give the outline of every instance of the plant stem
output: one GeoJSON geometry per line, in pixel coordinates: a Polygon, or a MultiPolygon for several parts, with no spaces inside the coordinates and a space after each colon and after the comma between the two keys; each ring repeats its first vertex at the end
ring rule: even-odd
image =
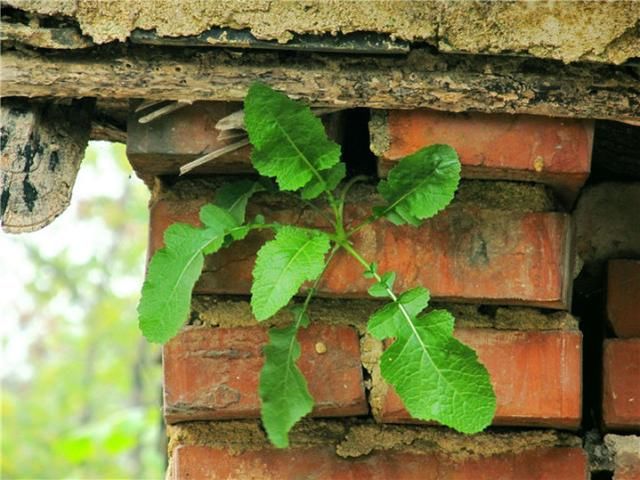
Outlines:
{"type": "MultiPolygon", "coordinates": [[[[314,211],[323,218],[336,229],[336,222],[329,217],[321,208],[317,206],[312,202],[308,200],[302,199],[303,203],[314,211]]],[[[287,194],[293,198],[297,201],[301,200],[300,196],[295,194],[291,192],[281,192],[287,194]]],[[[335,214],[335,209],[334,212],[335,214]]]]}
{"type": "MultiPolygon", "coordinates": [[[[365,260],[353,247],[348,241],[340,245],[343,248],[363,266],[366,270],[371,272],[376,281],[384,284],[380,275],[376,272],[371,271],[370,263],[365,260]]],[[[397,299],[397,297],[393,291],[389,288],[385,286],[386,291],[388,296],[395,302],[397,299]]],[[[407,313],[407,319],[410,320],[410,318],[407,313]]],[[[402,305],[399,306],[403,309],[402,305]]]]}
{"type": "Polygon", "coordinates": [[[342,190],[339,200],[339,209],[340,219],[342,222],[343,216],[344,208],[346,197],[348,193],[352,186],[361,181],[366,181],[369,177],[363,175],[359,175],[350,179],[345,185],[342,190]]]}
{"type": "Polygon", "coordinates": [[[276,223],[272,223],[268,224],[248,224],[242,225],[228,229],[228,230],[224,231],[224,236],[231,235],[236,232],[241,231],[248,229],[248,231],[259,230],[265,230],[267,229],[276,230],[280,225],[276,223]]]}
{"type": "Polygon", "coordinates": [[[381,276],[376,272],[371,269],[370,263],[359,254],[348,241],[343,244],[339,245],[343,248],[359,262],[366,270],[370,271],[376,280],[384,286],[385,290],[392,301],[396,303],[399,309],[420,345],[423,351],[428,354],[428,350],[426,346],[419,335],[413,320],[402,303],[397,302],[398,297],[382,280],[381,276]]]}
{"type": "Polygon", "coordinates": [[[292,340],[289,346],[289,352],[287,358],[291,358],[291,350],[294,344],[294,340],[301,325],[303,317],[307,310],[310,302],[318,286],[321,279],[334,255],[339,249],[339,245],[335,244],[327,258],[323,269],[320,274],[314,282],[312,286],[309,290],[303,303],[302,307],[299,312],[295,321],[295,328],[296,334],[292,335],[292,340]]]}
{"type": "Polygon", "coordinates": [[[381,217],[377,215],[371,215],[361,223],[352,229],[347,232],[346,233],[346,237],[349,238],[354,234],[366,226],[370,225],[376,221],[381,217]]]}
{"type": "Polygon", "coordinates": [[[336,243],[330,252],[328,256],[322,271],[319,276],[318,276],[309,290],[306,296],[299,314],[298,319],[296,319],[296,331],[299,327],[300,321],[303,315],[306,311],[311,300],[330,262],[334,256],[337,251],[339,250],[340,246],[336,243]]]}

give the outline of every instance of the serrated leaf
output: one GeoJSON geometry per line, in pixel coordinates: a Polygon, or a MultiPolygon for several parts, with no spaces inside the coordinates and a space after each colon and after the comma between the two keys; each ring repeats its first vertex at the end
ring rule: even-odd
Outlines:
{"type": "Polygon", "coordinates": [[[296,362],[300,355],[300,345],[296,338],[297,324],[283,328],[272,328],[269,332],[269,344],[264,348],[265,362],[260,375],[259,393],[261,400],[261,417],[269,439],[276,447],[283,448],[288,446],[288,432],[298,420],[311,412],[314,402],[307,388],[307,382],[297,366],[296,362]]]}
{"type": "Polygon", "coordinates": [[[176,334],[188,316],[189,312],[193,287],[201,273],[204,260],[203,251],[213,251],[222,245],[225,234],[224,228],[211,227],[203,229],[184,224],[177,223],[170,226],[164,233],[165,246],[156,252],[149,264],[138,309],[139,325],[142,332],[149,341],[161,343],[166,342],[176,334]]]}
{"type": "Polygon", "coordinates": [[[428,290],[422,287],[417,287],[402,293],[395,302],[390,303],[373,313],[368,322],[368,330],[374,337],[381,340],[396,336],[397,332],[404,328],[407,323],[403,310],[412,318],[421,312],[428,305],[430,297],[428,290]]]}
{"type": "Polygon", "coordinates": [[[303,305],[299,304],[296,304],[289,307],[289,311],[290,310],[294,318],[296,318],[299,323],[301,327],[306,327],[310,324],[310,319],[303,305]]]}
{"type": "Polygon", "coordinates": [[[217,189],[215,196],[215,204],[228,212],[231,216],[235,218],[238,224],[244,223],[247,204],[252,195],[266,189],[259,183],[252,180],[242,180],[226,184],[217,189]]]}
{"type": "Polygon", "coordinates": [[[234,227],[240,225],[240,222],[226,210],[214,204],[207,204],[200,208],[199,217],[203,225],[206,227],[221,229],[229,229],[234,227]]]}
{"type": "Polygon", "coordinates": [[[392,290],[396,277],[395,272],[387,272],[381,276],[381,281],[374,284],[368,289],[368,295],[375,297],[388,297],[388,290],[392,290]]]}
{"type": "Polygon", "coordinates": [[[321,231],[312,231],[290,226],[283,226],[278,231],[275,238],[264,245],[258,252],[253,274],[253,279],[251,304],[253,313],[257,320],[261,321],[270,317],[287,304],[298,291],[304,282],[316,279],[322,273],[324,266],[324,258],[330,247],[329,237],[321,231]]]}
{"type": "Polygon", "coordinates": [[[309,107],[293,100],[263,84],[257,83],[251,86],[244,102],[245,122],[250,141],[254,148],[251,157],[253,165],[261,175],[275,178],[281,190],[293,191],[302,188],[314,178],[319,181],[319,172],[333,168],[340,160],[340,146],[328,139],[321,121],[312,113],[309,107]]]}
{"type": "Polygon", "coordinates": [[[206,255],[216,252],[223,246],[227,246],[230,242],[231,238],[237,240],[241,239],[246,233],[247,228],[239,228],[240,226],[236,219],[228,211],[224,210],[216,205],[210,204],[206,204],[201,209],[199,215],[201,221],[205,227],[216,231],[220,230],[224,232],[231,232],[230,238],[225,238],[225,235],[209,244],[203,249],[203,253],[206,255]]]}
{"type": "Polygon", "coordinates": [[[346,165],[341,162],[327,170],[319,171],[323,181],[320,181],[317,177],[313,177],[309,183],[301,190],[300,194],[303,199],[308,200],[316,198],[326,190],[330,191],[334,190],[346,175],[346,165]]]}
{"type": "Polygon", "coordinates": [[[449,312],[442,310],[435,310],[405,323],[395,334],[396,340],[383,354],[380,361],[381,372],[384,379],[394,387],[412,417],[424,420],[436,420],[463,433],[474,433],[483,429],[491,423],[496,410],[496,401],[487,370],[478,360],[474,351],[457,340],[452,335],[454,319],[449,312]]]}
{"type": "Polygon", "coordinates": [[[395,224],[404,224],[419,225],[422,220],[432,217],[450,203],[458,186],[460,175],[460,163],[457,154],[453,148],[447,145],[434,145],[424,148],[402,159],[389,173],[387,181],[381,181],[378,186],[378,191],[387,202],[385,206],[374,209],[376,215],[385,217],[395,224]]]}

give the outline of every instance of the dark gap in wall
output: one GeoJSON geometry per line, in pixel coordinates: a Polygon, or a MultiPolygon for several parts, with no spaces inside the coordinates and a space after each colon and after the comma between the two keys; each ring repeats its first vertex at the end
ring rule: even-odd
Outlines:
{"type": "Polygon", "coordinates": [[[29,23],[30,17],[25,11],[6,5],[2,4],[2,13],[1,17],[3,22],[10,23],[21,23],[26,25],[29,23]]]}
{"type": "Polygon", "coordinates": [[[595,122],[594,141],[593,147],[591,175],[588,183],[607,181],[631,182],[640,180],[640,126],[635,126],[619,122],[599,120],[595,122]]]}
{"type": "MultiPolygon", "coordinates": [[[[583,334],[583,419],[580,434],[585,441],[585,447],[591,456],[592,480],[609,480],[614,478],[612,472],[607,470],[612,467],[606,463],[606,459],[597,453],[604,448],[602,441],[605,434],[602,423],[603,344],[605,339],[614,336],[606,317],[607,259],[616,258],[617,254],[610,254],[611,258],[599,258],[586,262],[573,285],[573,303],[572,313],[580,319],[580,328],[583,334]]],[[[592,157],[591,173],[584,188],[593,187],[605,182],[638,182],[640,178],[640,127],[612,121],[596,121],[592,157]]]]}
{"type": "Polygon", "coordinates": [[[494,318],[496,315],[497,311],[499,307],[496,305],[480,305],[478,308],[478,313],[494,318]]]}
{"type": "MultiPolygon", "coordinates": [[[[368,369],[363,365],[361,367],[362,373],[362,377],[364,388],[365,397],[368,410],[366,414],[361,417],[372,417],[371,401],[371,397],[373,382],[372,376],[368,369]]],[[[361,343],[363,335],[359,335],[361,343]]]]}
{"type": "MultiPolygon", "coordinates": [[[[585,264],[580,275],[574,280],[572,313],[581,319],[580,323],[583,334],[583,428],[601,430],[602,406],[602,359],[604,339],[613,335],[606,321],[606,268],[589,268],[594,265],[585,264]]],[[[586,186],[593,186],[603,182],[637,182],[640,178],[640,127],[612,121],[596,121],[595,126],[591,173],[586,186]]]]}
{"type": "MultiPolygon", "coordinates": [[[[587,263],[574,281],[573,290],[572,313],[581,320],[580,325],[583,335],[583,431],[594,430],[601,431],[602,405],[602,360],[604,339],[611,334],[606,321],[606,268],[591,268],[587,263]]],[[[640,148],[640,140],[636,140],[634,136],[640,137],[640,128],[617,122],[596,121],[595,128],[591,173],[586,184],[591,186],[608,181],[637,181],[640,176],[640,153],[634,152],[630,145],[637,144],[640,148]]]]}
{"type": "Polygon", "coordinates": [[[584,430],[600,429],[601,407],[602,350],[605,336],[604,307],[604,290],[603,279],[599,278],[599,284],[595,289],[592,282],[587,282],[588,286],[583,287],[584,272],[576,280],[574,284],[573,305],[572,313],[580,319],[580,327],[583,334],[583,417],[582,426],[584,430]]]}
{"type": "Polygon", "coordinates": [[[365,108],[357,108],[345,111],[344,116],[344,136],[342,150],[342,158],[347,164],[347,168],[348,176],[365,175],[373,177],[377,176],[376,158],[369,148],[370,143],[368,125],[370,114],[369,109],[365,108]]]}
{"type": "Polygon", "coordinates": [[[601,471],[599,472],[592,472],[591,475],[591,480],[613,480],[613,472],[605,471],[601,471]]]}

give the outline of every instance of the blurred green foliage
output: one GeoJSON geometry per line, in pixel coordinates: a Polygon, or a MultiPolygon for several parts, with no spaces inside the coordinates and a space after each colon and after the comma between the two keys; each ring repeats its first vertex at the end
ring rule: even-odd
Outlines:
{"type": "MultiPolygon", "coordinates": [[[[2,351],[23,352],[21,359],[5,358],[5,372],[2,379],[2,408],[0,477],[4,479],[61,479],[65,478],[116,479],[161,479],[164,471],[164,431],[161,418],[160,352],[158,347],[147,343],[138,332],[136,307],[143,276],[147,241],[148,191],[133,175],[125,156],[123,145],[92,143],[88,149],[75,189],[91,193],[74,198],[68,211],[41,232],[16,236],[0,235],[0,249],[10,247],[27,259],[33,273],[14,302],[13,321],[17,327],[2,337],[2,351]]],[[[4,266],[0,275],[11,275],[12,270],[28,267],[16,259],[18,265],[4,266]]]]}

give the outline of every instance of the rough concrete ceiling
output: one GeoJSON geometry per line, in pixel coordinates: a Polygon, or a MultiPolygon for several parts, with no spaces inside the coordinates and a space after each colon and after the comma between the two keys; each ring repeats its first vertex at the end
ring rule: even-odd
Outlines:
{"type": "Polygon", "coordinates": [[[333,34],[363,31],[374,32],[413,42],[425,42],[447,52],[490,54],[520,54],[569,62],[590,61],[619,64],[631,58],[640,57],[640,2],[632,0],[609,2],[579,1],[538,1],[500,2],[443,0],[403,1],[376,0],[347,2],[332,0],[291,1],[251,0],[212,1],[206,0],[141,0],[134,2],[115,0],[7,0],[7,5],[39,15],[66,16],[76,20],[82,32],[98,44],[127,39],[135,29],[155,30],[158,35],[170,37],[197,35],[213,27],[248,29],[257,38],[287,43],[296,34],[333,34]]]}

